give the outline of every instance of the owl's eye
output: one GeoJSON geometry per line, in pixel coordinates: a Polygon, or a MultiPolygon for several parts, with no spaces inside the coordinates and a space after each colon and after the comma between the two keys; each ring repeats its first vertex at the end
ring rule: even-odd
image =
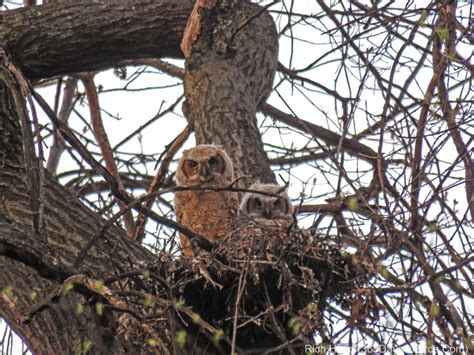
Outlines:
{"type": "Polygon", "coordinates": [[[273,202],[273,207],[275,208],[279,208],[280,206],[280,199],[278,199],[273,202]]]}
{"type": "Polygon", "coordinates": [[[261,209],[263,207],[262,203],[259,199],[255,199],[255,207],[259,209],[261,209]]]}
{"type": "Polygon", "coordinates": [[[217,155],[212,157],[211,157],[208,162],[208,165],[211,170],[220,174],[223,174],[225,169],[225,165],[224,161],[221,156],[217,155]]]}
{"type": "Polygon", "coordinates": [[[217,161],[216,157],[213,157],[209,159],[209,163],[212,167],[212,165],[216,165],[218,161],[217,161]]]}
{"type": "Polygon", "coordinates": [[[193,175],[198,171],[199,167],[199,163],[193,160],[186,160],[184,164],[184,171],[187,176],[191,176],[193,175]]]}

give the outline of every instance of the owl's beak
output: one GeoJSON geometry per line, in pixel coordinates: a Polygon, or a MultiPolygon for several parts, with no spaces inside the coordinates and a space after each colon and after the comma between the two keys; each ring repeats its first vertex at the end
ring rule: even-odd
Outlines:
{"type": "Polygon", "coordinates": [[[273,217],[273,210],[271,206],[265,206],[262,211],[262,215],[267,219],[272,219],[273,217]]]}
{"type": "Polygon", "coordinates": [[[201,167],[200,180],[202,182],[208,182],[212,180],[213,179],[213,175],[211,174],[210,173],[208,168],[205,165],[201,167]]]}

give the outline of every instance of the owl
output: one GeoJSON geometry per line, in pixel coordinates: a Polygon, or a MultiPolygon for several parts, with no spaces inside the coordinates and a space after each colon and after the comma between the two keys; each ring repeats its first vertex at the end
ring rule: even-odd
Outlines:
{"type": "MultiPolygon", "coordinates": [[[[192,231],[201,235],[212,241],[225,236],[232,230],[235,225],[238,205],[238,194],[231,191],[215,191],[205,190],[205,188],[223,188],[229,186],[233,181],[233,165],[231,160],[224,150],[218,146],[212,145],[199,145],[194,148],[184,151],[183,155],[179,161],[176,176],[177,185],[197,188],[188,190],[176,192],[174,201],[176,217],[178,222],[192,231]]],[[[181,234],[180,239],[181,248],[184,255],[193,256],[190,241],[186,236],[181,234]]]]}
{"type": "Polygon", "coordinates": [[[244,194],[240,206],[238,218],[238,226],[225,238],[219,240],[213,252],[217,255],[224,255],[236,262],[244,262],[251,260],[263,259],[269,261],[276,260],[280,250],[292,244],[294,240],[293,236],[296,230],[293,223],[293,214],[294,208],[285,190],[285,188],[275,184],[265,184],[255,183],[248,188],[256,192],[248,192],[244,194]]]}
{"type": "Polygon", "coordinates": [[[248,190],[260,191],[267,194],[263,194],[256,192],[247,192],[243,197],[239,211],[239,224],[251,223],[271,227],[289,227],[294,221],[293,216],[294,208],[284,188],[275,184],[266,184],[254,183],[248,190]]]}

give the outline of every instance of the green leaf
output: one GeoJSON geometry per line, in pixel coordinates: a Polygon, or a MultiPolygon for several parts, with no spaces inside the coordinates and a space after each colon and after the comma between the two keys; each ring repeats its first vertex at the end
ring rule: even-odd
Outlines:
{"type": "Polygon", "coordinates": [[[387,269],[383,264],[377,264],[376,266],[376,270],[383,278],[387,280],[391,279],[391,277],[390,273],[387,269]]]}
{"type": "Polygon", "coordinates": [[[299,334],[301,330],[303,325],[300,319],[296,317],[291,317],[288,322],[288,326],[290,327],[294,335],[295,335],[299,334]]]}
{"type": "Polygon", "coordinates": [[[435,30],[439,37],[441,41],[443,41],[448,38],[449,34],[449,30],[446,28],[436,28],[435,30]]]}
{"type": "Polygon", "coordinates": [[[201,319],[200,315],[197,313],[193,313],[192,317],[192,321],[197,324],[201,319]]]}
{"type": "Polygon", "coordinates": [[[144,302],[144,306],[149,307],[151,307],[154,303],[153,297],[149,294],[148,293],[145,297],[144,302]]]}
{"type": "Polygon", "coordinates": [[[83,344],[83,353],[86,354],[92,349],[93,344],[90,340],[86,339],[83,344]]]}
{"type": "Polygon", "coordinates": [[[148,339],[148,342],[147,342],[149,346],[154,348],[158,346],[159,343],[157,339],[153,338],[148,339]]]}
{"type": "Polygon", "coordinates": [[[84,307],[79,301],[76,305],[76,310],[75,308],[76,315],[81,315],[84,311],[84,307]]]}
{"type": "Polygon", "coordinates": [[[179,300],[175,301],[175,307],[178,311],[183,305],[184,307],[185,301],[185,300],[181,297],[179,300]]]}
{"type": "Polygon", "coordinates": [[[440,314],[440,309],[439,305],[435,302],[434,301],[431,305],[429,312],[430,315],[434,317],[438,317],[440,314]]]}
{"type": "Polygon", "coordinates": [[[218,330],[217,329],[215,333],[214,331],[213,338],[213,342],[216,344],[218,344],[222,338],[224,333],[223,330],[219,329],[218,330]]]}
{"type": "Polygon", "coordinates": [[[186,341],[186,337],[187,335],[186,331],[182,330],[181,330],[176,333],[176,337],[175,338],[177,343],[181,348],[184,347],[186,341]]]}
{"type": "Polygon", "coordinates": [[[418,21],[418,25],[421,25],[425,23],[426,19],[428,16],[428,10],[427,12],[426,10],[422,12],[418,21]]]}
{"type": "Polygon", "coordinates": [[[38,295],[39,294],[35,291],[32,291],[29,295],[30,300],[34,301],[37,297],[38,295]]]}
{"type": "Polygon", "coordinates": [[[97,304],[96,302],[96,311],[97,315],[101,316],[103,315],[104,305],[102,303],[98,302],[97,304]]]}
{"type": "Polygon", "coordinates": [[[358,196],[352,196],[348,198],[347,197],[346,204],[347,206],[350,211],[352,212],[356,211],[359,207],[359,201],[357,197],[358,196]]]}
{"type": "Polygon", "coordinates": [[[97,280],[95,283],[95,287],[97,288],[98,292],[101,292],[103,290],[104,286],[104,281],[102,280],[97,280]]]}
{"type": "Polygon", "coordinates": [[[62,294],[65,295],[71,290],[75,287],[74,286],[72,283],[66,283],[64,286],[63,291],[62,289],[62,294]]]}

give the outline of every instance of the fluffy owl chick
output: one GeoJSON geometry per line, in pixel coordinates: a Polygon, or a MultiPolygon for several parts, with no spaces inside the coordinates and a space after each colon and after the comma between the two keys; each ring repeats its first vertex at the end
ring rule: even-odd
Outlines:
{"type": "MultiPolygon", "coordinates": [[[[227,191],[214,191],[195,189],[197,190],[177,191],[175,195],[175,211],[178,222],[184,226],[210,240],[214,240],[226,236],[233,228],[236,218],[238,202],[238,197],[235,192],[227,191]]],[[[230,185],[233,180],[233,164],[226,152],[218,146],[212,145],[199,145],[194,148],[184,151],[183,155],[179,161],[176,176],[178,186],[218,188],[230,185]]],[[[184,235],[180,235],[180,241],[183,254],[189,256],[193,255],[189,239],[184,235]]]]}
{"type": "Polygon", "coordinates": [[[293,223],[293,214],[294,208],[284,188],[275,184],[266,184],[254,183],[249,189],[263,192],[267,194],[262,194],[255,192],[249,192],[244,195],[240,206],[239,215],[239,222],[242,224],[252,222],[266,226],[270,226],[287,227],[293,223]]]}

